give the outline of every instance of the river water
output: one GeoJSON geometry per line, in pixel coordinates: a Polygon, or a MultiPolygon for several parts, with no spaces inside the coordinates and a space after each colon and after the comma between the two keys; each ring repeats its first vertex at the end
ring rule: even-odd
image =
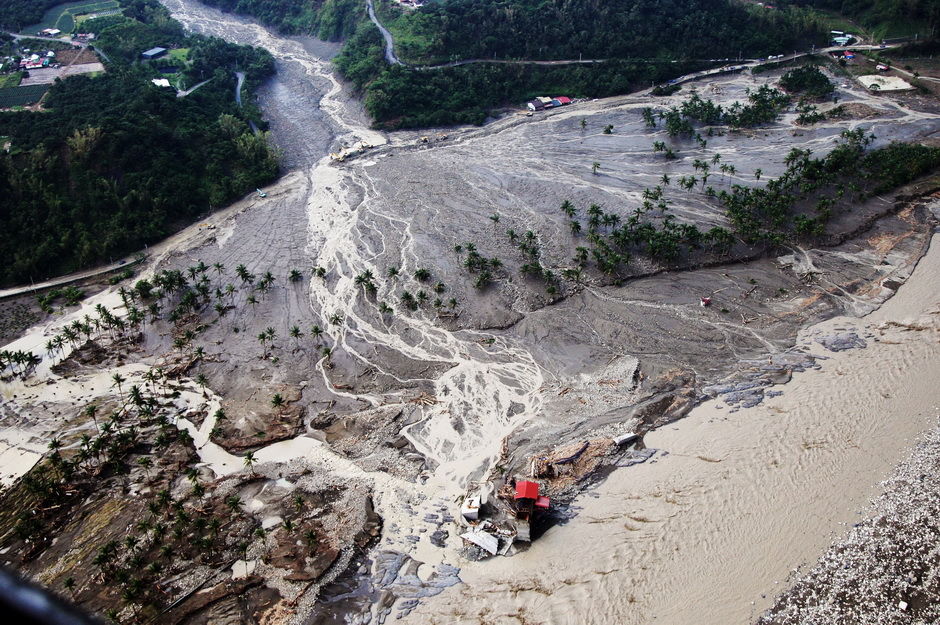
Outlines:
{"type": "Polygon", "coordinates": [[[340,44],[321,41],[311,37],[283,37],[252,21],[207,7],[191,0],[164,0],[163,4],[172,12],[173,16],[193,32],[219,37],[235,43],[262,47],[274,54],[277,72],[259,92],[260,104],[275,140],[283,152],[283,165],[289,169],[309,168],[325,156],[335,138],[349,132],[354,127],[363,125],[359,110],[352,95],[342,89],[329,70],[329,61],[339,52],[340,44]]]}
{"type": "MultiPolygon", "coordinates": [[[[337,279],[310,282],[308,307],[322,316],[341,311],[344,323],[326,327],[336,352],[401,383],[403,387],[431,383],[438,403],[409,410],[417,415],[401,433],[435,468],[416,483],[395,479],[383,472],[366,473],[309,438],[256,451],[256,457],[284,463],[293,457],[304,457],[352,479],[371,482],[377,508],[386,528],[376,552],[403,555],[399,559],[378,558],[372,564],[372,600],[382,595],[384,606],[373,607],[371,612],[387,611],[396,598],[432,595],[457,582],[456,571],[448,562],[456,551],[431,544],[421,519],[446,516],[471,480],[480,478],[500,456],[502,440],[515,428],[540,413],[542,372],[528,352],[506,340],[479,332],[446,330],[424,315],[396,315],[391,326],[364,297],[353,276],[368,271],[383,277],[387,265],[396,265],[411,274],[421,254],[408,218],[381,205],[365,159],[337,168],[326,155],[330,147],[365,141],[373,146],[387,143],[389,138],[368,128],[360,107],[330,71],[329,61],[337,46],[306,38],[286,38],[252,22],[202,6],[191,0],[164,0],[174,17],[193,31],[268,49],[276,57],[278,74],[260,91],[261,102],[275,141],[285,150],[285,166],[292,171],[269,190],[268,209],[278,206],[275,222],[248,212],[236,218],[232,236],[219,246],[226,266],[256,260],[223,256],[230,249],[253,249],[259,255],[291,255],[294,261],[337,269],[337,279]],[[288,232],[297,243],[288,250],[274,251],[258,241],[277,230],[288,232]],[[428,365],[444,372],[429,381],[428,365]],[[420,363],[409,370],[402,362],[420,363]]],[[[377,407],[388,397],[364,392],[354,395],[331,384],[322,362],[314,375],[322,375],[327,390],[341,399],[353,399],[377,407]]],[[[225,473],[234,460],[209,444],[200,451],[203,461],[225,473]]],[[[377,297],[391,297],[391,287],[382,286],[377,297]]],[[[449,547],[459,546],[459,538],[449,536],[449,547]]],[[[410,396],[403,390],[399,402],[410,396]]]]}
{"type": "MultiPolygon", "coordinates": [[[[388,264],[413,271],[421,254],[407,211],[396,212],[380,201],[377,176],[366,159],[336,168],[326,155],[332,147],[361,140],[377,145],[389,138],[368,128],[358,104],[330,71],[329,60],[338,47],[311,39],[282,37],[250,21],[202,6],[194,0],[162,0],[178,20],[193,31],[266,48],[276,57],[278,73],[261,89],[260,98],[275,141],[282,147],[288,175],[273,186],[267,203],[235,215],[213,261],[286,270],[283,258],[337,268],[339,275],[330,281],[312,281],[303,304],[321,315],[342,311],[345,323],[327,328],[337,351],[406,385],[428,381],[419,370],[403,374],[388,364],[396,358],[434,365],[444,372],[430,381],[439,403],[419,409],[419,418],[401,432],[435,467],[418,484],[363,469],[308,436],[273,444],[255,453],[262,463],[304,458],[336,474],[370,484],[385,528],[380,543],[360,570],[362,585],[346,587],[352,597],[330,609],[338,618],[364,623],[385,618],[409,599],[425,599],[410,616],[413,622],[522,623],[694,622],[701,603],[720,603],[729,609],[707,612],[709,624],[744,622],[756,610],[748,603],[769,592],[795,562],[789,546],[805,527],[811,535],[796,557],[812,557],[871,491],[872,486],[926,422],[924,407],[933,399],[912,399],[904,407],[920,415],[874,437],[883,406],[873,407],[858,418],[848,410],[860,401],[858,394],[824,406],[825,412],[800,410],[800,404],[813,405],[831,385],[831,379],[815,379],[803,392],[797,386],[792,400],[726,417],[713,409],[650,438],[647,443],[674,452],[635,470],[617,471],[569,526],[552,530],[529,551],[512,558],[471,565],[456,555],[460,540],[450,535],[445,550],[431,544],[422,519],[455,512],[454,501],[499,458],[501,442],[517,427],[540,417],[545,374],[531,354],[512,340],[471,331],[448,331],[423,316],[398,315],[391,329],[365,303],[353,276],[367,270],[380,277],[388,264]],[[829,497],[825,514],[813,516],[813,502],[829,497]],[[760,450],[768,438],[785,443],[770,447],[771,464],[760,450]],[[781,530],[765,536],[761,531],[779,518],[781,530]],[[818,442],[861,441],[857,446],[830,444],[820,450],[818,442]],[[796,414],[788,426],[773,409],[796,414]],[[808,447],[794,442],[804,430],[808,447]],[[747,566],[763,568],[763,575],[752,575],[747,566]],[[749,585],[735,585],[736,578],[748,578],[749,585]],[[286,235],[289,242],[278,244],[276,235],[286,235]],[[774,505],[763,504],[771,491],[774,505]]],[[[889,379],[879,375],[873,363],[899,354],[882,350],[858,361],[842,356],[834,365],[860,369],[855,389],[904,379],[905,368],[939,362],[934,346],[907,340],[899,331],[891,336],[906,349],[889,379]]],[[[200,458],[220,476],[233,472],[239,460],[211,443],[199,448],[200,458]]],[[[332,386],[321,362],[314,372],[339,399],[348,394],[332,386]]],[[[373,407],[386,399],[375,393],[355,396],[373,407]]],[[[213,424],[209,418],[193,436],[202,444],[213,424]]],[[[42,335],[33,332],[20,347],[40,346],[42,335]]],[[[875,330],[867,320],[858,329],[875,330]]]]}

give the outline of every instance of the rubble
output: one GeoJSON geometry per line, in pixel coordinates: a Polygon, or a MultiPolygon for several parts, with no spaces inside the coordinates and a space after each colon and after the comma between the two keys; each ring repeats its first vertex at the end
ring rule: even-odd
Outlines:
{"type": "Polygon", "coordinates": [[[870,625],[940,623],[940,531],[935,520],[940,516],[940,425],[917,445],[909,459],[900,465],[892,478],[884,483],[884,493],[874,501],[875,515],[854,526],[843,540],[833,545],[812,569],[776,600],[775,605],[759,619],[758,625],[775,625],[864,623],[870,625]]]}

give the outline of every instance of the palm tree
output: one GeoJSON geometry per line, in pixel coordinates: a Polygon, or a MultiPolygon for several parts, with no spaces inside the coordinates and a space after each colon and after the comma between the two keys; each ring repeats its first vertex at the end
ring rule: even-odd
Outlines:
{"type": "Polygon", "coordinates": [[[310,335],[319,342],[320,337],[324,331],[320,326],[315,324],[316,325],[311,326],[310,331],[310,335]]]}
{"type": "Polygon", "coordinates": [[[299,339],[303,337],[303,333],[297,325],[295,325],[290,328],[289,333],[290,337],[294,340],[295,346],[296,350],[298,346],[299,339]]]}
{"type": "Polygon", "coordinates": [[[601,165],[600,163],[595,161],[594,163],[593,161],[591,168],[592,168],[592,172],[594,175],[598,175],[597,174],[598,169],[600,169],[601,165]]]}
{"type": "Polygon", "coordinates": [[[249,272],[244,264],[239,264],[236,268],[236,276],[242,281],[243,285],[253,283],[255,277],[249,272]]]}
{"type": "Polygon", "coordinates": [[[289,282],[295,283],[301,281],[303,276],[300,271],[296,269],[292,269],[289,274],[289,282]]]}
{"type": "Polygon", "coordinates": [[[85,407],[84,412],[86,416],[92,419],[100,436],[100,428],[97,421],[96,416],[97,408],[94,404],[90,404],[85,407]]]}
{"type": "Polygon", "coordinates": [[[430,271],[425,268],[418,268],[414,273],[414,277],[419,281],[423,282],[428,280],[431,275],[430,271]]]}
{"type": "Polygon", "coordinates": [[[387,270],[387,276],[390,278],[394,278],[398,276],[399,274],[399,268],[396,266],[390,266],[387,270]]]}
{"type": "Polygon", "coordinates": [[[583,132],[586,129],[587,123],[586,119],[582,118],[580,121],[580,127],[583,132]]]}
{"type": "Polygon", "coordinates": [[[762,173],[762,169],[758,168],[754,170],[755,179],[759,181],[763,172],[762,173]]]}
{"type": "Polygon", "coordinates": [[[275,393],[272,398],[270,403],[275,410],[279,413],[285,404],[283,397],[279,393],[275,393]]]}
{"type": "Polygon", "coordinates": [[[122,384],[127,380],[118,373],[112,374],[112,379],[114,383],[112,386],[117,386],[120,394],[122,403],[123,403],[123,395],[122,384]]]}
{"type": "MultiPolygon", "coordinates": [[[[225,500],[225,504],[234,512],[240,508],[242,501],[240,497],[236,495],[229,495],[225,500]]],[[[247,460],[247,454],[246,457],[247,460]]]]}
{"type": "Polygon", "coordinates": [[[254,453],[249,451],[243,458],[244,464],[251,474],[254,475],[253,467],[256,461],[255,458],[254,453]]]}

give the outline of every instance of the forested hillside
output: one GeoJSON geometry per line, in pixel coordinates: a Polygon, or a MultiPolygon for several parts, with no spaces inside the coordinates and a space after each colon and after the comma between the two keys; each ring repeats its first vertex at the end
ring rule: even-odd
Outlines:
{"type": "Polygon", "coordinates": [[[0,29],[16,32],[25,27],[39,22],[46,10],[62,2],[62,0],[0,0],[0,29]]]}
{"type": "Polygon", "coordinates": [[[491,108],[545,94],[600,97],[623,93],[703,67],[706,59],[771,55],[827,39],[827,27],[811,10],[794,8],[779,12],[722,0],[611,0],[601,3],[594,0],[456,0],[426,5],[417,11],[403,11],[382,0],[378,9],[383,22],[394,33],[399,56],[414,64],[476,58],[541,60],[595,58],[608,60],[594,65],[545,66],[478,64],[428,72],[388,66],[383,59],[380,34],[369,22],[361,26],[336,60],[337,67],[364,92],[367,110],[379,125],[392,128],[482,122],[491,108]]]}
{"type": "Polygon", "coordinates": [[[722,0],[581,0],[455,0],[427,4],[417,11],[392,10],[387,0],[383,0],[383,20],[401,42],[399,53],[404,59],[415,61],[475,58],[527,59],[618,58],[651,58],[688,59],[768,55],[825,37],[824,25],[818,22],[811,13],[797,8],[785,11],[773,10],[722,0]]]}
{"type": "Polygon", "coordinates": [[[937,35],[937,29],[940,24],[940,1],[936,0],[785,0],[785,4],[813,7],[830,11],[856,20],[864,26],[881,30],[888,36],[899,36],[916,31],[921,37],[937,35]]]}
{"type": "Polygon", "coordinates": [[[202,0],[203,3],[226,11],[252,16],[264,24],[275,27],[282,32],[290,34],[307,33],[315,34],[324,40],[336,40],[348,37],[355,31],[357,23],[365,17],[365,0],[202,0]]]}
{"type": "Polygon", "coordinates": [[[55,84],[46,96],[44,112],[0,112],[0,136],[9,137],[11,152],[0,154],[0,256],[0,284],[22,283],[74,270],[138,249],[164,236],[212,208],[219,207],[274,179],[278,172],[277,158],[264,133],[253,134],[248,125],[249,117],[259,118],[256,106],[247,102],[243,110],[234,104],[234,65],[248,74],[248,89],[273,72],[273,58],[264,50],[230,44],[215,38],[187,35],[155,0],[130,0],[128,13],[140,19],[109,17],[90,25],[100,33],[99,43],[111,60],[104,75],[71,77],[55,84]],[[155,87],[150,79],[161,74],[155,65],[136,62],[140,52],[155,42],[189,48],[177,78],[186,85],[212,80],[182,99],[174,89],[155,87]]]}

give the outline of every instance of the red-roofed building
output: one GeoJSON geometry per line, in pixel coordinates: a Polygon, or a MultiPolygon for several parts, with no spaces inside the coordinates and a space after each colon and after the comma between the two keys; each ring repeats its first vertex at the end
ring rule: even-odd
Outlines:
{"type": "Polygon", "coordinates": [[[539,497],[539,487],[538,483],[529,481],[520,481],[516,483],[515,500],[526,499],[537,500],[539,497]]]}
{"type": "Polygon", "coordinates": [[[556,100],[562,104],[560,105],[568,105],[572,102],[570,98],[565,96],[559,96],[553,99],[556,100]]]}

